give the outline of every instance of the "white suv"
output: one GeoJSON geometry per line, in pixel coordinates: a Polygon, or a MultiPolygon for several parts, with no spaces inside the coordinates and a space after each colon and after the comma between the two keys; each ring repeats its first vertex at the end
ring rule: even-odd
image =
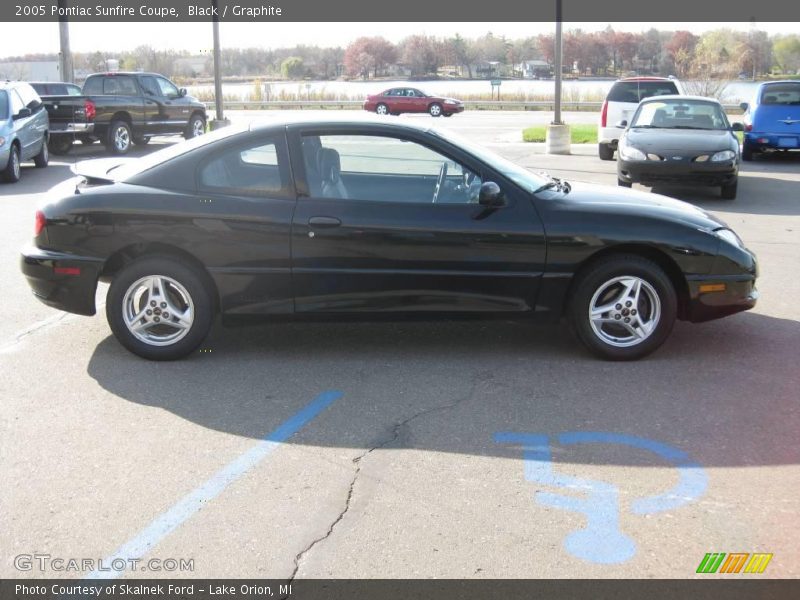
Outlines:
{"type": "Polygon", "coordinates": [[[613,160],[620,135],[625,130],[615,126],[620,120],[630,120],[640,101],[651,96],[668,95],[683,95],[684,92],[679,81],[673,78],[649,77],[633,77],[618,80],[612,86],[602,107],[598,128],[598,147],[599,157],[603,160],[613,160]]]}

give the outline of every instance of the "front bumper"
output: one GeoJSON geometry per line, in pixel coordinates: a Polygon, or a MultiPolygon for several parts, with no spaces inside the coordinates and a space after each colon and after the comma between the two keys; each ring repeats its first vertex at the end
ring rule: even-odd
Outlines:
{"type": "Polygon", "coordinates": [[[617,162],[618,177],[623,181],[648,185],[655,185],[664,183],[689,184],[716,186],[731,184],[735,182],[738,174],[738,163],[734,161],[715,163],[710,162],[700,163],[682,157],[678,159],[669,158],[662,161],[625,161],[620,158],[617,162]]]}
{"type": "Polygon", "coordinates": [[[449,105],[445,104],[443,107],[443,113],[450,114],[454,114],[463,112],[465,108],[464,105],[449,105]]]}
{"type": "Polygon", "coordinates": [[[756,305],[759,295],[756,285],[756,276],[751,274],[708,276],[687,277],[689,301],[685,318],[692,322],[701,322],[720,318],[751,309],[756,305]],[[704,285],[725,285],[724,291],[705,292],[701,291],[704,285]]]}
{"type": "Polygon", "coordinates": [[[35,296],[46,305],[68,312],[90,316],[96,314],[95,301],[95,294],[100,273],[103,266],[102,259],[79,256],[41,249],[37,247],[30,247],[22,250],[20,263],[21,271],[26,278],[35,296]]]}

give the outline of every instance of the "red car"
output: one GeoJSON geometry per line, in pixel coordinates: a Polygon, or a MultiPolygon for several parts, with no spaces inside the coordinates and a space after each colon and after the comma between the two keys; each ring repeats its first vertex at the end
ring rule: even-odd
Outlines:
{"type": "Polygon", "coordinates": [[[408,113],[419,113],[426,112],[435,117],[443,116],[449,117],[464,110],[464,105],[460,100],[431,96],[415,88],[407,88],[399,87],[386,90],[376,95],[369,95],[364,102],[363,108],[368,111],[375,112],[380,115],[408,113]]]}

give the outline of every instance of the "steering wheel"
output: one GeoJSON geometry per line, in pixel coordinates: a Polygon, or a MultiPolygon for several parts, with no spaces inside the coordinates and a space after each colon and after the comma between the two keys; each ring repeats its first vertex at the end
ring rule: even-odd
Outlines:
{"type": "Polygon", "coordinates": [[[441,189],[446,179],[448,169],[447,162],[443,162],[438,176],[432,200],[432,203],[436,203],[438,199],[441,189]]]}

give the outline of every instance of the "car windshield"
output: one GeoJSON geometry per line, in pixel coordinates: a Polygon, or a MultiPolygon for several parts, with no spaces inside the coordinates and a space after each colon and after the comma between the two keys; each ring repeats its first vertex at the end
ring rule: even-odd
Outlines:
{"type": "Polygon", "coordinates": [[[141,157],[129,163],[125,163],[112,168],[113,176],[116,181],[125,181],[162,163],[169,161],[195,149],[242,132],[247,130],[247,126],[228,126],[207,134],[171,145],[163,149],[141,157]]]}
{"type": "Polygon", "coordinates": [[[765,86],[762,92],[761,100],[761,104],[768,105],[779,105],[800,106],[800,82],[796,83],[792,83],[770,84],[765,86]]]}
{"type": "Polygon", "coordinates": [[[523,167],[516,164],[485,148],[449,131],[432,130],[431,133],[469,152],[501,173],[529,192],[534,192],[550,181],[547,177],[532,172],[523,167]]]}
{"type": "Polygon", "coordinates": [[[4,90],[0,90],[0,118],[5,119],[8,115],[8,98],[7,94],[4,90]]]}
{"type": "Polygon", "coordinates": [[[729,129],[730,125],[722,108],[717,102],[699,101],[682,98],[673,99],[647,102],[640,105],[631,123],[631,128],[686,129],[709,130],[722,130],[729,129]]]}

